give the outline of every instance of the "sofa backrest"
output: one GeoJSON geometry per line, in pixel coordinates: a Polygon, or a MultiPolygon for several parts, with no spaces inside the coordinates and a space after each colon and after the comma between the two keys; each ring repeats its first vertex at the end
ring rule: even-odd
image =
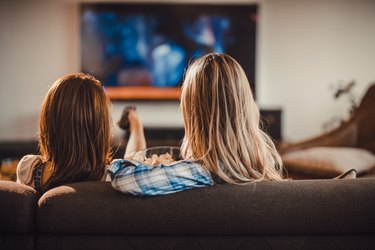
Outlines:
{"type": "Polygon", "coordinates": [[[160,235],[272,235],[309,234],[375,234],[375,179],[353,179],[351,180],[310,180],[254,183],[242,186],[230,185],[216,185],[212,187],[189,190],[171,195],[141,198],[116,192],[111,188],[110,183],[98,182],[82,182],[59,187],[46,192],[39,200],[39,207],[37,211],[37,226],[42,233],[61,234],[87,234],[160,235]]]}

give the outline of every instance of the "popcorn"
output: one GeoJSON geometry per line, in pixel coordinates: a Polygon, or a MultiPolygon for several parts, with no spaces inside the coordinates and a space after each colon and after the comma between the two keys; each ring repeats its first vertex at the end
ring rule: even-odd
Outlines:
{"type": "Polygon", "coordinates": [[[145,157],[144,161],[143,161],[144,163],[149,165],[156,166],[160,164],[166,165],[170,165],[174,163],[175,161],[172,157],[172,155],[167,152],[167,153],[162,154],[158,156],[157,154],[153,154],[150,158],[145,157]]]}

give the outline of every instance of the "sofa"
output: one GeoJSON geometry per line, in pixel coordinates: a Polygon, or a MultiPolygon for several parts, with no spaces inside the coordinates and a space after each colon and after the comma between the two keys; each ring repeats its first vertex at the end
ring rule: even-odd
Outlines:
{"type": "Polygon", "coordinates": [[[375,83],[371,83],[362,99],[358,107],[354,109],[352,114],[348,120],[342,121],[339,126],[332,130],[298,142],[281,144],[279,149],[283,162],[286,166],[291,176],[295,177],[299,179],[306,178],[331,178],[349,170],[355,168],[359,175],[375,175],[375,83]]]}
{"type": "Polygon", "coordinates": [[[86,182],[74,183],[52,189],[43,194],[37,193],[33,188],[10,181],[0,181],[0,249],[164,249],[375,249],[375,178],[363,178],[359,179],[329,180],[292,180],[277,182],[264,182],[236,185],[221,184],[210,187],[194,189],[164,196],[146,197],[136,197],[114,191],[109,182],[86,182]]]}

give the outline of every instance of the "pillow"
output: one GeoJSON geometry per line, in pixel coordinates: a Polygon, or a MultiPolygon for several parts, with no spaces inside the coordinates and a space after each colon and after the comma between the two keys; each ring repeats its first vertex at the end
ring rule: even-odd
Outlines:
{"type": "Polygon", "coordinates": [[[360,148],[336,147],[314,147],[306,149],[291,152],[282,155],[282,159],[285,165],[292,171],[323,176],[334,176],[342,174],[352,169],[356,170],[358,174],[366,172],[375,166],[375,155],[368,151],[360,148]]]}

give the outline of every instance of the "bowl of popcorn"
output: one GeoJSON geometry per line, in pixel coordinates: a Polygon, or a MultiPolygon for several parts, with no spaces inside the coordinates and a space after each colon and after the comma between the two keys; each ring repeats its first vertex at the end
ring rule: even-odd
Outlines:
{"type": "Polygon", "coordinates": [[[170,165],[181,159],[180,154],[180,149],[179,147],[167,146],[160,146],[156,147],[151,147],[136,153],[133,158],[134,160],[142,162],[148,165],[155,166],[162,164],[165,165],[170,165]]]}

